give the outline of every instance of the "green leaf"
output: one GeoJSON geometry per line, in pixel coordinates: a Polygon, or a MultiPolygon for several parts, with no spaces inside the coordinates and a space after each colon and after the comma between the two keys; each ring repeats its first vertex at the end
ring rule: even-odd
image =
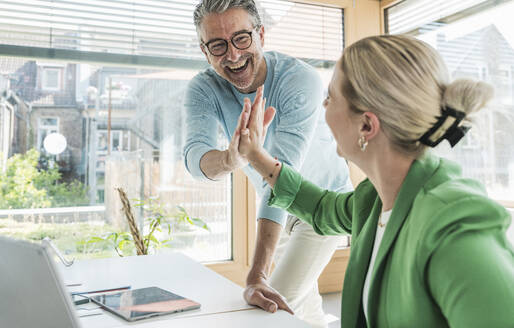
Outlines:
{"type": "Polygon", "coordinates": [[[109,234],[106,238],[106,240],[112,240],[115,244],[118,238],[118,234],[117,232],[113,232],[109,234]]]}
{"type": "Polygon", "coordinates": [[[160,244],[159,240],[153,235],[151,235],[150,237],[149,235],[149,239],[156,244],[160,244]]]}
{"type": "Polygon", "coordinates": [[[89,244],[94,243],[104,242],[107,241],[103,238],[95,236],[94,236],[90,238],[85,242],[89,244]]]}
{"type": "Polygon", "coordinates": [[[194,225],[201,228],[206,230],[211,231],[207,224],[201,219],[199,218],[192,218],[193,225],[194,225]]]}
{"type": "Polygon", "coordinates": [[[118,248],[123,251],[126,246],[126,245],[130,245],[131,241],[126,239],[122,240],[121,240],[118,245],[118,248]]]}
{"type": "Polygon", "coordinates": [[[132,234],[129,232],[124,232],[120,233],[118,238],[126,239],[131,240],[132,238],[132,234]]]}

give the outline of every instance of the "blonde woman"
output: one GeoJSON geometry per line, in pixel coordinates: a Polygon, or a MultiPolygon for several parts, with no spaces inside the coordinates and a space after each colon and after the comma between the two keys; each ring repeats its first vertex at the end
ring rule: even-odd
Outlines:
{"type": "Polygon", "coordinates": [[[347,48],[338,62],[324,103],[326,120],[337,142],[337,153],[359,166],[368,178],[359,185],[354,192],[338,193],[324,190],[305,180],[294,170],[271,157],[262,148],[268,124],[261,100],[257,98],[253,105],[246,100],[240,123],[239,150],[274,189],[268,204],[284,209],[313,226],[316,232],[323,235],[352,234],[351,255],[344,282],[341,321],[343,327],[514,327],[514,262],[512,245],[507,241],[505,232],[510,223],[510,216],[504,208],[488,198],[483,187],[476,181],[462,178],[457,164],[431,154],[425,150],[446,139],[454,146],[468,130],[470,115],[481,109],[492,96],[492,88],[485,83],[466,80],[449,81],[447,69],[436,51],[424,42],[405,36],[378,36],[364,39],[347,48]]]}

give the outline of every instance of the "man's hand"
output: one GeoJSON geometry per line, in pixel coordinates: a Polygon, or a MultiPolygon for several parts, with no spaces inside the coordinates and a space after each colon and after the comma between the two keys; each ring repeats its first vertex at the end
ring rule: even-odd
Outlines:
{"type": "Polygon", "coordinates": [[[239,168],[245,167],[248,163],[247,159],[240,154],[238,149],[239,145],[240,135],[240,130],[241,120],[242,116],[240,116],[238,124],[228,147],[225,151],[225,155],[223,160],[223,164],[225,171],[231,172],[239,168]]]}
{"type": "Polygon", "coordinates": [[[271,270],[272,260],[280,235],[282,229],[281,225],[273,221],[263,218],[261,218],[258,222],[255,252],[252,263],[252,267],[247,277],[246,282],[247,287],[245,288],[244,295],[245,300],[251,305],[255,305],[269,312],[275,313],[279,308],[292,314],[294,314],[283,297],[267,283],[267,277],[271,270]]]}
{"type": "Polygon", "coordinates": [[[244,297],[248,304],[257,306],[270,313],[275,313],[279,309],[286,311],[293,315],[295,314],[288,305],[286,301],[276,290],[269,286],[265,279],[260,278],[253,282],[247,285],[244,292],[244,297]]]}
{"type": "Polygon", "coordinates": [[[263,146],[266,136],[268,128],[274,117],[276,112],[275,108],[271,106],[266,109],[266,99],[263,99],[263,85],[257,89],[256,97],[253,104],[250,107],[250,102],[248,98],[245,98],[245,102],[242,113],[241,113],[238,126],[241,137],[239,141],[239,153],[246,158],[251,155],[263,151],[263,146]]]}

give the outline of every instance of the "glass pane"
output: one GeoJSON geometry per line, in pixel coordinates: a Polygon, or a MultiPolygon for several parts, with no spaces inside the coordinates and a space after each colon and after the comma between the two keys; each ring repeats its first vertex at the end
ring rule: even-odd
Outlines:
{"type": "MultiPolygon", "coordinates": [[[[96,176],[96,180],[97,186],[104,187],[105,179],[105,173],[102,171],[97,171],[96,176]]],[[[104,166],[105,164],[105,162],[100,162],[104,165],[101,166],[104,166]]]]}
{"type": "MultiPolygon", "coordinates": [[[[166,246],[188,252],[197,259],[214,261],[232,258],[231,178],[211,183],[193,181],[182,164],[181,151],[184,140],[182,100],[187,83],[198,71],[186,67],[197,67],[204,61],[192,22],[182,19],[192,13],[194,6],[186,1],[156,1],[151,5],[128,9],[111,1],[98,0],[96,4],[76,5],[80,14],[91,16],[90,8],[107,8],[113,20],[126,22],[128,16],[136,20],[135,29],[127,35],[111,32],[112,41],[104,38],[115,26],[90,16],[89,28],[63,11],[60,18],[47,16],[52,10],[43,12],[29,4],[19,4],[31,19],[14,18],[0,23],[0,28],[10,32],[0,37],[0,44],[66,49],[86,60],[100,52],[132,54],[135,63],[143,54],[183,60],[184,65],[171,71],[132,67],[103,66],[97,58],[94,65],[52,61],[51,66],[17,57],[0,57],[0,97],[7,88],[22,99],[16,106],[16,117],[8,118],[2,114],[3,126],[14,125],[14,140],[7,139],[8,133],[1,133],[2,167],[21,168],[31,171],[18,177],[44,176],[43,183],[35,186],[25,181],[23,185],[36,187],[25,191],[15,176],[6,174],[9,170],[0,171],[0,185],[13,186],[12,190],[0,188],[0,219],[10,217],[0,225],[0,233],[38,240],[45,235],[51,235],[62,249],[72,252],[78,257],[116,256],[113,246],[119,246],[120,239],[126,238],[127,225],[115,187],[123,186],[133,204],[134,214],[143,232],[148,233],[146,218],[154,217],[146,209],[159,207],[158,214],[166,215],[171,221],[172,238],[164,233],[155,236],[160,242],[153,249],[166,246]],[[56,116],[69,146],[57,159],[57,166],[42,166],[38,151],[44,137],[57,129],[56,122],[46,121],[39,127],[25,124],[50,115],[56,116]],[[147,6],[164,10],[166,14],[156,17],[162,28],[149,34],[147,17],[132,15],[145,12],[147,6]],[[70,209],[59,209],[60,214],[42,214],[41,208],[65,207],[70,209]],[[47,25],[57,19],[68,23],[57,28],[47,25]],[[204,221],[211,231],[187,224],[190,220],[198,225],[204,221]],[[111,135],[110,144],[107,135],[108,126],[120,133],[111,135]],[[183,23],[178,30],[174,21],[179,15],[183,23]],[[144,200],[144,208],[136,206],[134,199],[144,200]],[[93,237],[104,238],[104,242],[91,243],[93,237]],[[8,190],[19,196],[6,197],[8,190]]],[[[266,49],[282,51],[305,59],[317,67],[328,67],[324,61],[336,60],[343,46],[342,31],[342,10],[285,1],[258,1],[267,32],[266,49]],[[295,31],[294,35],[283,32],[295,31]]],[[[129,246],[125,251],[133,253],[134,249],[129,246]]],[[[218,147],[226,147],[221,140],[218,147]]]]}
{"type": "Polygon", "coordinates": [[[59,72],[56,70],[45,70],[45,77],[44,88],[48,88],[55,89],[59,87],[59,72]]]}
{"type": "Polygon", "coordinates": [[[514,200],[514,135],[514,105],[513,100],[514,78],[514,43],[513,26],[508,14],[514,14],[514,3],[490,9],[457,21],[434,28],[417,36],[434,46],[442,55],[448,67],[452,78],[468,77],[483,80],[492,84],[495,89],[495,98],[486,109],[477,114],[475,125],[464,141],[451,152],[446,142],[436,149],[442,155],[453,159],[462,164],[465,175],[478,179],[485,184],[491,197],[501,200],[514,200]]]}
{"type": "Polygon", "coordinates": [[[98,137],[97,146],[97,151],[107,151],[108,149],[107,131],[97,131],[97,139],[98,137]]]}
{"type": "Polygon", "coordinates": [[[300,3],[294,1],[278,0],[258,0],[260,7],[262,20],[266,30],[266,36],[265,49],[273,50],[300,58],[304,58],[324,60],[336,60],[340,55],[343,48],[343,10],[319,5],[300,3]]]}
{"type": "Polygon", "coordinates": [[[112,131],[111,135],[112,143],[112,151],[120,151],[121,149],[121,131],[112,131]]]}
{"type": "MultiPolygon", "coordinates": [[[[512,204],[514,200],[514,132],[514,62],[514,26],[511,18],[514,14],[514,2],[510,1],[506,4],[491,6],[487,10],[462,12],[457,15],[458,19],[446,18],[419,26],[411,32],[437,49],[445,61],[452,79],[463,78],[479,79],[492,84],[495,90],[495,96],[492,102],[476,116],[474,126],[462,141],[452,150],[446,141],[442,143],[436,148],[437,153],[461,164],[465,176],[475,178],[483,183],[492,198],[512,204]]],[[[510,226],[509,238],[514,241],[514,226],[510,226]]]]}
{"type": "MultiPolygon", "coordinates": [[[[75,0],[72,5],[65,5],[57,1],[45,1],[43,5],[38,1],[16,1],[15,5],[4,1],[0,2],[0,10],[3,14],[0,23],[0,44],[89,51],[96,53],[105,53],[203,60],[204,56],[198,46],[198,40],[192,20],[194,8],[198,1],[182,0],[138,1],[115,1],[109,0],[79,1],[75,0]]],[[[261,0],[256,1],[266,28],[268,45],[271,49],[304,58],[329,59],[342,48],[342,9],[309,4],[304,4],[283,0],[261,0]]]]}
{"type": "Polygon", "coordinates": [[[44,128],[39,130],[39,138],[38,147],[41,152],[44,152],[44,145],[43,143],[46,136],[50,134],[50,131],[48,129],[44,129],[44,128]]]}
{"type": "Polygon", "coordinates": [[[193,70],[167,71],[82,64],[61,63],[65,69],[64,75],[77,79],[68,82],[78,87],[66,91],[70,95],[57,97],[49,90],[43,96],[34,98],[34,91],[42,77],[33,60],[0,57],[0,70],[21,83],[10,83],[11,91],[21,97],[17,112],[19,116],[2,116],[2,120],[11,120],[16,132],[12,142],[0,136],[0,144],[6,144],[7,158],[1,165],[12,169],[0,170],[0,186],[13,186],[8,188],[0,188],[0,234],[38,241],[47,236],[51,237],[61,249],[78,258],[117,256],[117,251],[125,255],[136,254],[132,243],[119,243],[124,239],[131,239],[119,192],[114,188],[121,187],[125,191],[141,233],[150,239],[149,254],[169,249],[182,251],[201,261],[220,261],[232,258],[232,185],[230,177],[218,182],[208,183],[195,181],[185,169],[182,157],[184,134],[182,101],[187,83],[197,72],[193,70]],[[57,131],[57,122],[69,145],[66,155],[51,161],[35,150],[49,133],[57,131]],[[111,153],[109,156],[107,134],[109,110],[111,110],[111,153]],[[160,229],[153,232],[149,227],[158,219],[161,224],[160,229]],[[38,122],[39,126],[27,126],[27,122],[38,122]],[[33,106],[28,120],[29,111],[28,102],[33,106]],[[202,227],[205,222],[209,230],[202,227]]]}
{"type": "Polygon", "coordinates": [[[387,32],[393,34],[405,33],[415,30],[417,27],[434,22],[442,21],[448,17],[458,14],[463,11],[488,1],[486,0],[409,0],[405,1],[401,1],[397,4],[387,9],[386,13],[387,21],[387,32]]]}
{"type": "Polygon", "coordinates": [[[58,121],[57,118],[42,118],[41,121],[41,125],[48,126],[56,126],[58,125],[58,121]]]}
{"type": "Polygon", "coordinates": [[[122,141],[123,149],[121,150],[125,151],[127,151],[131,150],[130,145],[130,132],[128,131],[124,131],[123,134],[123,143],[122,141]]]}

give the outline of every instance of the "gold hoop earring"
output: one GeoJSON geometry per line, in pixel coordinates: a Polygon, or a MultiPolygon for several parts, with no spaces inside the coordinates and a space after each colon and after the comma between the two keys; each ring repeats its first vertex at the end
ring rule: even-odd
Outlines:
{"type": "Polygon", "coordinates": [[[358,140],[358,144],[361,150],[362,151],[364,152],[365,151],[368,144],[368,142],[364,136],[361,136],[358,140]]]}

